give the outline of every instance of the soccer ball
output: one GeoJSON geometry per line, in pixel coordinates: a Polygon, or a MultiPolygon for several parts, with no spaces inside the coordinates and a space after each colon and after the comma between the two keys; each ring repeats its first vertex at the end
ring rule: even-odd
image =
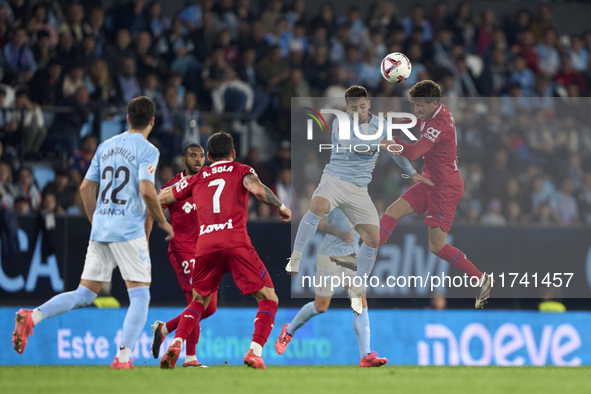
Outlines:
{"type": "Polygon", "coordinates": [[[385,80],[391,83],[399,83],[404,81],[410,76],[412,67],[411,63],[405,55],[401,53],[396,52],[388,55],[384,58],[381,64],[381,73],[385,80]]]}

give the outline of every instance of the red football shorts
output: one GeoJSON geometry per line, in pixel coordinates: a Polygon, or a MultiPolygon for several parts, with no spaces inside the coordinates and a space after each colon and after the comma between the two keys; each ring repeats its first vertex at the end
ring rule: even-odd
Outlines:
{"type": "Polygon", "coordinates": [[[201,296],[207,296],[218,290],[220,281],[223,275],[227,272],[231,273],[236,284],[242,293],[245,295],[255,292],[265,287],[274,288],[272,281],[266,268],[253,247],[236,247],[222,250],[197,257],[195,268],[193,274],[192,286],[201,296]]]}
{"type": "Polygon", "coordinates": [[[449,233],[453,220],[457,206],[463,194],[464,188],[463,183],[459,185],[437,186],[430,186],[420,181],[407,190],[401,197],[409,203],[419,215],[427,212],[424,222],[427,225],[433,227],[440,227],[444,232],[449,233]]]}
{"type": "Polygon", "coordinates": [[[193,299],[191,282],[193,275],[193,271],[196,260],[196,256],[195,253],[181,252],[169,252],[168,257],[175,272],[180,286],[187,299],[189,304],[193,299]]]}

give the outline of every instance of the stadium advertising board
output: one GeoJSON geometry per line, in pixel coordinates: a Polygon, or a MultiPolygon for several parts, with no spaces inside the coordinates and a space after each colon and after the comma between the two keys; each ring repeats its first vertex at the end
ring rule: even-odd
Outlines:
{"type": "MultiPolygon", "coordinates": [[[[396,310],[370,310],[372,342],[376,350],[389,358],[391,363],[407,365],[498,365],[509,366],[532,365],[549,365],[566,366],[591,365],[591,312],[572,312],[558,314],[518,311],[489,311],[482,313],[471,311],[396,310]]],[[[31,357],[14,355],[9,341],[0,341],[0,364],[85,365],[108,365],[115,354],[121,338],[121,325],[126,310],[101,310],[90,307],[43,322],[28,341],[27,352],[31,357]]],[[[276,365],[303,365],[358,364],[358,351],[350,323],[352,311],[337,309],[309,321],[297,334],[283,355],[278,355],[273,346],[265,346],[263,356],[269,367],[276,365]]],[[[203,321],[201,338],[197,351],[200,362],[211,365],[240,365],[251,340],[252,317],[255,311],[251,308],[220,308],[216,314],[203,321]]],[[[136,365],[156,365],[158,361],[152,358],[150,348],[152,335],[147,324],[132,354],[136,365]]],[[[270,341],[278,335],[280,326],[295,316],[297,309],[285,308],[279,310],[270,341]]],[[[150,309],[148,321],[171,318],[179,312],[178,308],[154,308],[150,309]]],[[[14,316],[15,308],[0,307],[0,320],[9,322],[14,316]]],[[[0,330],[0,337],[9,337],[12,326],[4,325],[0,330]]],[[[161,351],[167,348],[173,338],[167,338],[161,351]]]]}

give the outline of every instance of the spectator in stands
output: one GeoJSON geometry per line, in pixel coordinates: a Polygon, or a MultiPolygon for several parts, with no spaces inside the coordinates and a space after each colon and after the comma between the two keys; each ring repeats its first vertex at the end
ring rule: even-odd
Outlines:
{"type": "Polygon", "coordinates": [[[317,15],[311,22],[311,28],[315,31],[318,27],[322,26],[326,28],[326,32],[330,37],[335,33],[336,29],[336,23],[334,7],[332,3],[328,2],[324,2],[320,7],[317,15]]]}
{"type": "Polygon", "coordinates": [[[59,33],[59,43],[55,51],[55,55],[60,61],[63,67],[67,69],[74,60],[76,55],[74,45],[74,41],[71,33],[68,29],[59,33]]]}
{"type": "Polygon", "coordinates": [[[557,84],[561,86],[566,87],[570,84],[575,84],[579,88],[579,92],[584,92],[586,85],[585,80],[582,74],[577,70],[573,67],[571,57],[565,54],[560,57],[560,68],[555,75],[553,79],[557,84]]]}
{"type": "Polygon", "coordinates": [[[502,214],[502,206],[501,201],[497,198],[492,198],[488,205],[488,210],[483,216],[479,222],[484,225],[497,226],[502,226],[506,225],[506,220],[502,214]]]}
{"type": "Polygon", "coordinates": [[[60,31],[69,31],[73,38],[75,44],[81,44],[85,37],[93,35],[93,31],[89,24],[84,21],[85,14],[82,4],[74,3],[69,6],[67,14],[67,22],[60,27],[60,31]]]}
{"type": "Polygon", "coordinates": [[[420,27],[423,32],[423,41],[433,41],[433,33],[429,22],[424,16],[424,9],[422,5],[418,4],[413,4],[411,11],[411,16],[402,19],[401,24],[404,29],[405,37],[410,37],[414,27],[420,27]]]}
{"type": "Polygon", "coordinates": [[[12,208],[15,200],[16,192],[15,188],[13,185],[12,169],[10,165],[6,162],[0,162],[0,198],[1,206],[5,208],[12,208]]]}
{"type": "Polygon", "coordinates": [[[23,148],[23,152],[27,155],[37,156],[47,136],[47,129],[45,125],[43,114],[39,105],[30,101],[28,91],[24,89],[17,91],[16,96],[15,106],[12,112],[12,118],[19,126],[19,132],[22,136],[23,148]]]}
{"type": "Polygon", "coordinates": [[[41,202],[41,194],[33,181],[33,178],[31,169],[26,167],[21,169],[18,173],[18,182],[14,185],[15,189],[15,196],[19,197],[20,196],[27,198],[31,205],[32,209],[36,210],[39,206],[41,202]]]}
{"type": "MultiPolygon", "coordinates": [[[[214,15],[210,12],[204,12],[202,19],[202,26],[191,32],[190,35],[195,47],[195,55],[200,62],[204,62],[207,58],[211,57],[217,36],[214,21],[214,15]]],[[[252,40],[258,42],[259,44],[266,43],[263,38],[265,33],[260,26],[260,22],[256,21],[251,26],[250,32],[249,36],[240,37],[240,40],[250,41],[255,32],[259,34],[258,40],[252,40]]],[[[256,46],[258,50],[263,47],[256,46]]]]}
{"type": "Polygon", "coordinates": [[[36,62],[39,69],[44,69],[47,65],[55,55],[55,52],[51,46],[50,48],[50,37],[46,30],[40,30],[36,35],[37,39],[32,49],[34,56],[36,62]]]}
{"type": "Polygon", "coordinates": [[[97,138],[93,135],[89,135],[84,137],[81,141],[80,147],[68,161],[70,177],[75,185],[80,185],[89,167],[98,146],[97,138]]]}
{"type": "Polygon", "coordinates": [[[31,214],[32,210],[31,211],[31,206],[29,201],[26,197],[20,196],[15,199],[14,204],[14,208],[13,208],[18,217],[28,216],[31,214]]]}
{"type": "Polygon", "coordinates": [[[88,89],[91,85],[89,78],[85,76],[85,72],[82,65],[73,65],[65,76],[63,84],[63,91],[64,99],[75,95],[77,90],[82,87],[87,87],[88,89]]]}
{"type": "Polygon", "coordinates": [[[164,61],[156,54],[151,50],[152,46],[152,39],[149,32],[143,31],[137,34],[135,45],[135,51],[136,63],[138,67],[138,73],[140,77],[144,77],[149,73],[156,73],[161,77],[165,76],[168,71],[168,67],[164,61]]]}
{"type": "Polygon", "coordinates": [[[37,65],[32,51],[26,42],[27,38],[27,32],[23,27],[15,29],[13,38],[3,49],[3,53],[8,67],[6,71],[8,79],[16,83],[26,83],[30,81],[37,69],[37,65]]]}
{"type": "MultiPolygon", "coordinates": [[[[171,23],[170,18],[164,17],[162,13],[161,1],[152,1],[148,7],[148,15],[147,20],[150,33],[156,42],[165,32],[169,30],[171,23]]],[[[192,7],[197,7],[201,8],[199,5],[189,6],[192,7]]],[[[181,13],[180,17],[184,19],[185,18],[181,13]]],[[[197,22],[194,19],[193,22],[197,22]]],[[[199,27],[196,24],[195,27],[199,27]]]]}
{"type": "Polygon", "coordinates": [[[183,135],[181,145],[184,146],[189,143],[194,142],[206,147],[207,144],[207,139],[213,132],[212,128],[205,123],[197,108],[198,104],[196,95],[192,92],[187,92],[185,96],[183,113],[184,119],[184,124],[183,135]]]}
{"type": "Polygon", "coordinates": [[[324,46],[320,46],[315,50],[312,58],[305,62],[303,68],[304,76],[312,88],[322,93],[330,84],[331,80],[331,65],[328,59],[328,47],[324,46]]]}
{"type": "Polygon", "coordinates": [[[55,243],[56,218],[65,216],[65,212],[57,203],[55,195],[50,192],[52,191],[47,191],[43,196],[43,201],[37,216],[37,222],[42,236],[41,253],[42,259],[46,259],[49,256],[55,253],[56,248],[55,243]]]}
{"type": "Polygon", "coordinates": [[[104,12],[100,7],[94,7],[91,12],[89,23],[92,31],[92,35],[94,38],[97,56],[102,56],[105,48],[106,42],[106,35],[105,31],[104,22],[105,17],[104,12]]]}
{"type": "Polygon", "coordinates": [[[586,172],[584,175],[582,184],[580,190],[577,194],[577,198],[580,210],[581,222],[587,224],[591,224],[591,172],[586,172]]]}
{"type": "MultiPolygon", "coordinates": [[[[58,37],[57,32],[54,26],[50,23],[48,14],[47,9],[44,4],[36,4],[31,11],[31,15],[26,23],[26,27],[28,34],[32,37],[38,37],[38,33],[41,31],[45,31],[48,34],[50,47],[53,48],[58,45],[58,37]]],[[[30,42],[34,44],[36,42],[30,42]]]]}
{"type": "Polygon", "coordinates": [[[521,55],[516,55],[514,63],[514,68],[509,77],[508,83],[516,83],[520,85],[522,89],[524,96],[528,97],[533,95],[536,81],[533,72],[528,68],[525,56],[521,55]]]}
{"type": "Polygon", "coordinates": [[[37,71],[29,86],[31,93],[31,100],[42,105],[55,105],[63,99],[63,80],[62,71],[63,67],[58,59],[51,59],[46,67],[37,71]]]}
{"type": "Polygon", "coordinates": [[[43,195],[50,193],[54,195],[58,206],[65,212],[70,206],[74,205],[74,198],[76,193],[77,185],[70,183],[70,176],[68,170],[62,169],[57,169],[55,172],[55,180],[47,185],[44,189],[43,195]]]}
{"type": "Polygon", "coordinates": [[[156,188],[158,191],[165,184],[175,176],[175,172],[171,165],[170,165],[166,163],[164,164],[159,166],[157,171],[156,188]]]}
{"type": "Polygon", "coordinates": [[[556,194],[554,198],[557,213],[561,223],[566,225],[571,224],[575,224],[579,222],[579,210],[577,201],[573,195],[574,190],[573,181],[569,178],[564,178],[561,183],[560,189],[556,194]]]}
{"type": "Polygon", "coordinates": [[[551,77],[559,70],[560,63],[560,59],[558,51],[556,48],[556,32],[552,29],[548,29],[544,31],[542,41],[536,46],[536,50],[538,57],[539,65],[538,63],[538,68],[542,74],[551,77]]]}
{"type": "Polygon", "coordinates": [[[92,91],[91,98],[95,104],[100,107],[108,104],[116,98],[116,93],[114,83],[110,77],[108,67],[105,61],[101,59],[96,59],[90,66],[89,78],[92,85],[92,91]]]}
{"type": "Polygon", "coordinates": [[[588,69],[589,51],[584,47],[583,38],[578,35],[571,35],[571,48],[567,50],[568,55],[570,56],[572,65],[576,70],[580,72],[584,72],[588,69]]]}
{"type": "Polygon", "coordinates": [[[78,88],[75,95],[64,101],[64,105],[71,108],[71,112],[59,113],[54,120],[48,134],[48,144],[52,147],[55,152],[66,152],[68,157],[72,156],[75,150],[78,149],[80,138],[80,132],[83,126],[88,120],[89,115],[92,111],[90,105],[88,88],[84,87],[78,88]]]}
{"type": "Polygon", "coordinates": [[[125,57],[121,63],[120,71],[115,80],[115,88],[118,101],[123,105],[141,94],[141,87],[138,79],[136,75],[136,64],[133,57],[125,57]]]}
{"type": "Polygon", "coordinates": [[[123,59],[130,58],[135,58],[134,49],[132,45],[132,38],[129,30],[123,28],[118,31],[117,34],[115,43],[107,45],[104,52],[104,57],[110,67],[109,71],[113,76],[118,72],[117,68],[121,63],[123,59]]]}

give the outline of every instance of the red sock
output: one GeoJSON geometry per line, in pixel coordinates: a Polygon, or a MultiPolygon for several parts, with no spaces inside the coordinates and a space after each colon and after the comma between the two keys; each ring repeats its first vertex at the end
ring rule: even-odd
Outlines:
{"type": "Polygon", "coordinates": [[[205,310],[202,316],[201,320],[203,320],[212,315],[216,312],[217,308],[217,292],[213,293],[212,294],[208,306],[205,310]]]}
{"type": "Polygon", "coordinates": [[[186,339],[185,345],[186,353],[187,356],[196,356],[196,346],[199,340],[200,330],[200,324],[198,324],[189,335],[186,339]]]}
{"type": "Polygon", "coordinates": [[[398,220],[389,215],[384,214],[380,221],[380,241],[379,246],[382,246],[388,240],[396,226],[398,222],[398,220]]]}
{"type": "Polygon", "coordinates": [[[179,315],[165,323],[167,332],[170,333],[176,330],[178,326],[181,316],[182,315],[179,315]]]}
{"type": "Polygon", "coordinates": [[[482,273],[468,260],[465,254],[458,249],[448,244],[446,244],[436,255],[449,263],[461,271],[465,273],[470,277],[476,276],[480,279],[482,277],[482,273]]]}
{"type": "MultiPolygon", "coordinates": [[[[199,323],[200,318],[204,311],[204,305],[198,302],[192,301],[188,306],[181,314],[180,320],[176,331],[175,338],[180,338],[186,340],[195,328],[195,330],[200,330],[199,323]]],[[[197,336],[198,339],[198,333],[197,336]]]]}
{"type": "Polygon", "coordinates": [[[262,346],[264,346],[272,330],[278,306],[277,302],[270,300],[264,300],[259,303],[258,311],[256,315],[255,323],[255,328],[252,341],[257,343],[262,346]]]}

